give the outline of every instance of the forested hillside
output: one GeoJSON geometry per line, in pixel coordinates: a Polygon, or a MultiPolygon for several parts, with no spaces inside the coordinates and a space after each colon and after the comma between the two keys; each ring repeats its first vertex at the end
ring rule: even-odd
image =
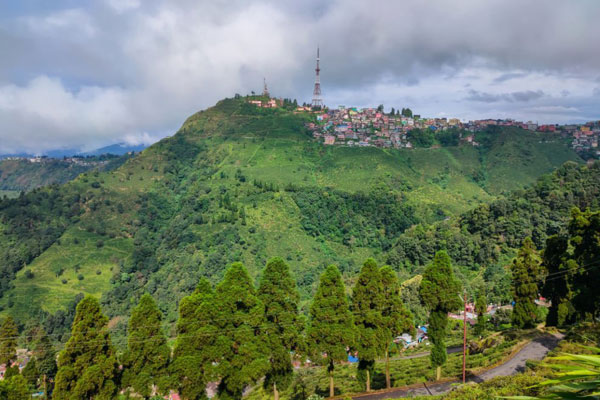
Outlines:
{"type": "MultiPolygon", "coordinates": [[[[457,232],[458,242],[449,241],[453,258],[457,251],[466,252],[455,259],[470,280],[478,279],[479,267],[495,264],[525,232],[513,233],[502,221],[520,215],[521,204],[536,198],[539,188],[518,192],[493,204],[507,203],[505,214],[495,212],[484,217],[474,217],[493,206],[476,207],[501,198],[506,191],[520,189],[567,161],[581,161],[558,137],[515,129],[480,132],[481,147],[454,146],[431,149],[398,150],[371,148],[326,147],[313,141],[303,124],[315,116],[281,109],[256,109],[242,99],[228,99],[189,118],[175,135],[156,144],[112,172],[86,172],[65,185],[40,188],[16,199],[0,201],[0,261],[2,314],[11,314],[21,323],[48,319],[50,315],[67,308],[79,293],[98,295],[117,330],[121,319],[146,291],[155,297],[169,324],[175,321],[178,300],[192,292],[201,276],[214,283],[222,279],[226,266],[237,260],[244,263],[255,280],[269,257],[280,256],[287,260],[299,285],[302,307],[314,290],[317,278],[327,264],[337,264],[346,280],[352,281],[363,261],[369,257],[390,262],[407,277],[420,271],[411,266],[424,264],[434,251],[425,252],[426,232],[457,232]],[[498,229],[490,239],[480,239],[488,253],[479,254],[477,235],[484,236],[483,229],[498,229]],[[469,231],[466,221],[472,219],[473,228],[469,231]]],[[[531,219],[549,221],[557,215],[557,230],[569,199],[582,206],[597,183],[592,176],[598,169],[580,169],[574,164],[560,170],[589,176],[589,185],[582,189],[570,182],[574,176],[566,174],[561,206],[536,209],[545,214],[531,219]]],[[[434,238],[427,246],[444,247],[440,239],[434,238]]],[[[558,174],[548,178],[554,186],[558,174]]]]}
{"type": "Polygon", "coordinates": [[[27,191],[44,186],[55,184],[63,184],[73,179],[82,173],[90,170],[109,171],[118,168],[131,156],[127,155],[120,156],[106,155],[76,159],[80,162],[67,161],[62,159],[48,158],[38,159],[38,162],[32,162],[27,159],[10,159],[0,160],[0,191],[7,191],[16,192],[27,191]]]}

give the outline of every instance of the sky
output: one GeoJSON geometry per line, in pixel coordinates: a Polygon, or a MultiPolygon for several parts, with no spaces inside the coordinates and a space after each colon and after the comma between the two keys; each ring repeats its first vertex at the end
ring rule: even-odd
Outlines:
{"type": "Polygon", "coordinates": [[[147,144],[174,133],[188,116],[236,93],[261,92],[264,77],[273,96],[297,99],[300,103],[311,101],[317,45],[321,50],[321,85],[325,105],[406,107],[425,117],[455,117],[465,120],[485,118],[506,118],[543,123],[566,123],[600,120],[600,1],[594,0],[405,0],[401,1],[243,0],[0,0],[0,154],[23,152],[37,153],[64,148],[89,150],[113,143],[147,144]]]}

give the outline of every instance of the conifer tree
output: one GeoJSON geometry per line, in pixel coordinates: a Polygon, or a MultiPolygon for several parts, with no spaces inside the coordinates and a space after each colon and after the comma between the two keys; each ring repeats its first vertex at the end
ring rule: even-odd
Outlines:
{"type": "Polygon", "coordinates": [[[303,327],[298,312],[298,304],[299,296],[296,288],[296,284],[290,273],[288,264],[282,259],[278,257],[269,260],[264,271],[258,290],[258,295],[265,307],[265,333],[270,365],[270,370],[266,373],[265,386],[272,386],[275,400],[279,399],[278,391],[288,385],[293,372],[290,355],[290,351],[298,348],[300,343],[300,333],[303,327]]]}
{"type": "Polygon", "coordinates": [[[11,367],[12,363],[16,360],[17,356],[16,349],[17,351],[18,329],[14,320],[11,316],[7,316],[0,326],[0,365],[5,365],[7,370],[11,367]]]}
{"type": "Polygon", "coordinates": [[[30,387],[35,388],[37,387],[39,372],[37,368],[36,362],[35,358],[31,358],[21,372],[21,374],[25,379],[30,387]]]}
{"type": "Polygon", "coordinates": [[[46,332],[42,330],[39,333],[39,338],[35,346],[34,354],[36,361],[36,366],[39,373],[42,386],[45,398],[48,398],[48,394],[53,391],[51,386],[57,372],[56,353],[51,341],[46,332]]]}
{"type": "Polygon", "coordinates": [[[566,322],[570,320],[574,313],[574,310],[571,303],[573,293],[571,280],[576,271],[577,266],[567,253],[569,246],[568,238],[564,236],[553,235],[546,240],[546,245],[542,255],[542,266],[544,274],[552,278],[545,281],[540,293],[551,302],[546,320],[546,326],[561,326],[566,322]]]}
{"type": "Polygon", "coordinates": [[[382,313],[384,305],[384,297],[382,281],[380,272],[374,259],[368,259],[364,263],[352,292],[351,310],[353,314],[356,328],[356,347],[359,358],[359,371],[365,373],[366,391],[370,391],[370,377],[376,359],[385,353],[388,341],[388,336],[382,313]]]}
{"type": "Polygon", "coordinates": [[[534,327],[537,307],[535,301],[538,296],[538,287],[537,282],[540,275],[540,259],[535,249],[533,242],[530,238],[525,238],[516,258],[513,262],[511,266],[513,285],[513,295],[515,304],[513,310],[511,318],[513,325],[520,328],[529,328],[534,327]]]}
{"type": "Polygon", "coordinates": [[[63,351],[58,356],[58,369],[53,396],[54,400],[86,400],[90,399],[101,400],[115,399],[119,384],[119,366],[107,327],[108,319],[101,311],[99,302],[94,297],[86,296],[77,306],[75,318],[72,325],[71,335],[63,351]]]}
{"type": "Polygon", "coordinates": [[[0,399],[13,400],[30,400],[31,398],[30,391],[27,385],[26,379],[21,375],[18,374],[9,378],[8,379],[5,375],[4,379],[0,380],[0,399]]]}
{"type": "Polygon", "coordinates": [[[201,279],[194,292],[180,301],[179,308],[179,318],[177,324],[177,337],[173,353],[173,361],[170,368],[173,381],[170,386],[177,389],[182,398],[188,400],[205,399],[206,382],[213,377],[212,372],[212,362],[216,360],[217,356],[214,352],[217,327],[215,324],[217,316],[217,312],[214,300],[214,293],[209,282],[205,278],[201,279]]]}
{"type": "Polygon", "coordinates": [[[264,306],[257,296],[255,288],[245,267],[238,262],[231,265],[227,270],[223,279],[217,287],[215,293],[217,307],[219,314],[216,323],[219,329],[217,340],[217,348],[220,355],[218,359],[218,374],[221,378],[219,386],[219,399],[241,399],[243,390],[247,386],[253,384],[265,375],[269,367],[268,356],[263,335],[264,325],[264,306]]]}
{"type": "Polygon", "coordinates": [[[308,335],[309,344],[316,357],[320,359],[322,355],[326,355],[326,362],[330,384],[330,396],[334,396],[334,383],[333,374],[335,362],[347,360],[346,348],[354,345],[355,331],[352,315],[350,311],[341,275],[336,265],[329,265],[321,275],[319,285],[310,309],[310,321],[308,329],[308,335]]]}
{"type": "Polygon", "coordinates": [[[487,311],[487,300],[485,294],[480,293],[476,300],[475,307],[475,311],[477,315],[477,322],[475,326],[475,333],[482,336],[485,331],[486,323],[486,318],[485,314],[487,311]]]}
{"type": "Polygon", "coordinates": [[[383,302],[382,317],[386,328],[387,340],[385,350],[385,365],[386,387],[390,389],[391,385],[389,362],[389,346],[393,339],[398,335],[406,332],[410,334],[414,334],[414,319],[412,313],[406,308],[401,299],[400,288],[399,282],[396,274],[392,268],[386,265],[381,268],[380,271],[383,289],[383,302]]]}
{"type": "Polygon", "coordinates": [[[158,387],[162,392],[166,392],[166,380],[170,358],[170,351],[165,334],[162,330],[161,323],[162,316],[152,296],[146,293],[141,298],[137,306],[132,311],[128,327],[128,347],[123,359],[123,386],[132,388],[139,395],[148,400],[153,393],[154,387],[158,387]]]}
{"type": "Polygon", "coordinates": [[[425,304],[430,311],[428,335],[433,345],[430,355],[432,366],[436,368],[436,379],[439,380],[441,376],[441,366],[447,361],[447,355],[445,339],[448,322],[448,312],[454,311],[460,308],[461,302],[459,297],[460,289],[460,283],[455,279],[451,264],[450,258],[446,252],[442,250],[437,252],[432,263],[427,266],[423,274],[420,290],[420,294],[425,304]]]}

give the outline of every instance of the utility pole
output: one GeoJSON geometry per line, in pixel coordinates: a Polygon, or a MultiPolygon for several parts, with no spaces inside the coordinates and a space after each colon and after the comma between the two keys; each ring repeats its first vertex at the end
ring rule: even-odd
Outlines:
{"type": "Polygon", "coordinates": [[[467,332],[467,293],[465,288],[463,296],[458,296],[464,304],[463,327],[463,358],[462,375],[463,385],[466,381],[466,354],[467,332]]]}

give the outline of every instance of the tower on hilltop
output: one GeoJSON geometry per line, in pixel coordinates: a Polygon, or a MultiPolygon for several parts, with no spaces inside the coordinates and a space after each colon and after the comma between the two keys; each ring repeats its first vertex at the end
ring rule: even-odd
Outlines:
{"type": "Polygon", "coordinates": [[[263,92],[263,96],[270,97],[270,95],[267,87],[266,78],[263,78],[264,84],[263,92]]]}
{"type": "Polygon", "coordinates": [[[317,52],[316,67],[315,72],[316,70],[316,74],[313,93],[312,106],[316,108],[323,108],[323,101],[321,96],[320,77],[320,69],[319,64],[320,60],[319,53],[319,46],[317,52]]]}

